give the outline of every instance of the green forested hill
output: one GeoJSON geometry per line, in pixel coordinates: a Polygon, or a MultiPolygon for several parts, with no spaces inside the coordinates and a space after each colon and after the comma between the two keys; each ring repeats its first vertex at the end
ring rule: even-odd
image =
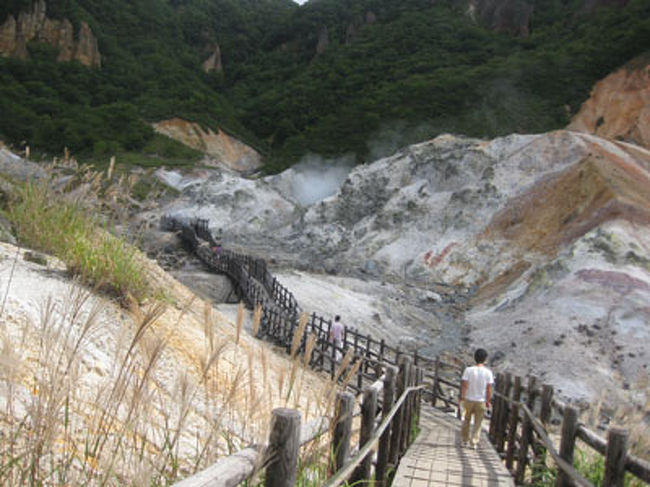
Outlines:
{"type": "MultiPolygon", "coordinates": [[[[47,7],[48,18],[67,18],[78,26],[81,21],[87,21],[98,39],[102,60],[102,69],[84,67],[76,62],[56,62],[57,51],[47,44],[33,42],[29,43],[30,61],[0,57],[0,137],[16,145],[24,141],[33,147],[52,153],[60,153],[64,146],[83,155],[142,150],[152,139],[153,133],[148,122],[176,116],[200,122],[206,126],[220,127],[255,146],[265,145],[243,126],[220,86],[223,81],[219,74],[204,74],[200,65],[207,55],[203,51],[205,45],[217,40],[242,60],[261,43],[263,22],[297,6],[288,0],[175,0],[111,0],[49,0],[47,7]]],[[[14,0],[0,9],[0,19],[30,7],[29,1],[14,0]]]]}
{"type": "Polygon", "coordinates": [[[373,1],[346,3],[352,11],[344,21],[335,6],[344,4],[339,0],[316,0],[294,15],[294,23],[274,35],[287,46],[300,35],[306,39],[311,31],[312,47],[319,23],[313,19],[327,18],[331,42],[326,52],[317,58],[298,49],[288,52],[277,47],[240,67],[241,77],[234,73],[228,86],[231,102],[244,109],[243,122],[261,137],[270,137],[280,165],[304,153],[306,149],[329,155],[350,151],[362,158],[376,156],[374,149],[421,140],[445,131],[485,137],[517,132],[540,132],[565,126],[587,96],[592,84],[637,54],[650,48],[650,2],[633,0],[623,9],[602,8],[588,15],[582,11],[583,1],[535,0],[529,38],[518,38],[488,30],[464,16],[461,2],[413,0],[392,3],[373,1]],[[344,43],[344,24],[369,9],[377,14],[378,22],[362,27],[352,43],[344,43]],[[253,65],[269,66],[260,72],[253,65]]]}
{"type": "MultiPolygon", "coordinates": [[[[56,63],[52,47],[31,43],[31,61],[0,58],[0,136],[13,143],[27,142],[49,152],[60,151],[65,144],[76,152],[101,153],[144,150],[153,138],[148,122],[176,115],[227,130],[267,153],[270,171],[288,166],[309,151],[331,156],[353,151],[360,162],[393,147],[447,132],[479,136],[541,131],[563,127],[585,98],[594,82],[650,47],[650,1],[630,0],[625,8],[601,8],[592,13],[584,11],[583,0],[527,0],[533,7],[528,38],[493,31],[466,16],[467,0],[312,0],[300,8],[289,0],[50,0],[47,14],[74,22],[87,21],[98,38],[103,68],[91,70],[76,63],[56,63]],[[221,47],[224,73],[203,74],[200,65],[216,42],[221,47]],[[326,30],[329,43],[320,55],[315,52],[326,30]]],[[[24,7],[29,1],[13,0],[0,7],[0,20],[24,7]]]]}

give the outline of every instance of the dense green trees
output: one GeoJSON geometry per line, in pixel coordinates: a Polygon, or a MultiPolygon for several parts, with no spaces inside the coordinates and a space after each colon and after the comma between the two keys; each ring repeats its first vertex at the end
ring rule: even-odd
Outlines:
{"type": "MultiPolygon", "coordinates": [[[[166,117],[179,116],[214,127],[220,127],[257,146],[263,146],[239,121],[234,109],[216,87],[215,76],[205,75],[200,68],[203,52],[184,37],[182,16],[166,0],[141,0],[108,2],[101,0],[68,0],[48,3],[48,16],[69,18],[77,27],[81,20],[88,21],[98,39],[102,60],[102,69],[87,68],[76,62],[61,63],[56,61],[58,53],[52,46],[36,42],[29,42],[30,59],[26,61],[0,57],[0,138],[16,145],[27,143],[42,151],[58,154],[66,147],[83,156],[114,151],[139,151],[150,141],[154,133],[148,124],[166,117]]],[[[31,3],[14,1],[5,7],[1,22],[10,13],[16,13],[31,3]]]]}
{"type": "MultiPolygon", "coordinates": [[[[238,67],[242,74],[227,88],[234,105],[244,107],[244,123],[273,144],[274,163],[279,169],[306,151],[319,151],[330,155],[352,151],[362,160],[379,155],[371,142],[388,125],[400,126],[397,137],[405,143],[447,131],[482,137],[489,137],[514,132],[538,132],[563,127],[585,99],[593,83],[629,59],[650,47],[650,4],[644,0],[632,0],[625,9],[601,9],[588,15],[582,11],[582,2],[536,1],[530,37],[521,39],[489,31],[469,21],[452,3],[412,1],[395,3],[361,1],[353,5],[333,0],[322,0],[306,6],[311,13],[299,18],[296,33],[273,34],[287,45],[301,41],[311,46],[306,60],[304,48],[291,51],[260,75],[248,75],[249,65],[238,67]],[[335,17],[331,10],[338,5],[340,14],[347,4],[353,14],[346,17],[348,24],[370,7],[377,14],[378,23],[360,27],[352,43],[345,43],[343,16],[335,17]],[[315,33],[327,24],[331,42],[325,54],[315,57],[315,33]],[[314,22],[315,18],[330,19],[330,24],[314,22]]],[[[263,64],[254,58],[250,64],[263,64]]]]}
{"type": "MultiPolygon", "coordinates": [[[[645,0],[632,0],[622,9],[602,8],[591,13],[584,11],[582,0],[530,0],[534,7],[529,38],[517,38],[485,29],[466,16],[462,0],[312,0],[301,8],[289,0],[68,0],[47,4],[52,15],[88,22],[99,39],[103,68],[91,70],[76,63],[57,63],[55,49],[32,42],[30,61],[0,58],[0,137],[14,144],[26,141],[47,151],[59,153],[64,145],[78,152],[105,154],[115,151],[139,151],[151,143],[153,135],[148,122],[178,116],[225,129],[269,155],[269,170],[278,170],[293,163],[309,150],[329,156],[353,152],[359,161],[382,155],[382,151],[448,131],[486,137],[515,132],[534,132],[563,127],[585,98],[594,82],[650,47],[650,3],[645,0]],[[218,44],[221,48],[225,72],[204,74],[199,66],[218,44]],[[316,56],[316,44],[326,27],[330,43],[324,53],[316,56]],[[390,138],[390,143],[380,143],[382,137],[390,138]]],[[[30,2],[15,0],[3,3],[0,20],[30,2]]]]}

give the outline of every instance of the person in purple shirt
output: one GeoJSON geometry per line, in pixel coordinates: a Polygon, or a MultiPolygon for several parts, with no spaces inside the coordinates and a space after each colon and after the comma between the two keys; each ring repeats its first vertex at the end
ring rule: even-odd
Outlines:
{"type": "Polygon", "coordinates": [[[336,315],[330,329],[329,337],[330,341],[336,349],[336,353],[335,354],[336,360],[340,360],[341,353],[339,349],[342,348],[344,332],[344,325],[340,320],[340,316],[336,315]]]}

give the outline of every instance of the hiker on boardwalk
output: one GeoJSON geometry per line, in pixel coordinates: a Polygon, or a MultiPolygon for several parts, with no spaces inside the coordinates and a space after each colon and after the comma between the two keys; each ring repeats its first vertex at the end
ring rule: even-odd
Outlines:
{"type": "Polygon", "coordinates": [[[338,362],[341,357],[341,349],[343,344],[344,328],[345,328],[343,324],[340,320],[340,316],[336,315],[332,324],[330,328],[329,337],[330,342],[335,348],[335,358],[338,362]]]}
{"type": "Polygon", "coordinates": [[[222,230],[223,229],[219,228],[217,233],[213,237],[214,246],[212,248],[213,253],[218,256],[221,254],[222,250],[222,230]]]}
{"type": "Polygon", "coordinates": [[[464,407],[464,417],[461,432],[463,446],[469,446],[475,449],[480,439],[481,425],[485,411],[490,405],[494,380],[491,370],[484,365],[488,355],[486,350],[480,348],[475,351],[474,357],[476,365],[468,367],[464,370],[461,381],[460,400],[464,407]],[[470,425],[472,417],[474,418],[474,424],[470,438],[470,425]]]}

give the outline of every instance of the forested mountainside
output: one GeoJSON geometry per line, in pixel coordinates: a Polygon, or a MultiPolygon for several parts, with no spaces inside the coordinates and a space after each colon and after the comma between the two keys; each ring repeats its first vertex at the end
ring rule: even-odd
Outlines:
{"type": "Polygon", "coordinates": [[[26,143],[47,153],[60,153],[65,145],[78,154],[99,156],[127,151],[148,151],[171,156],[184,155],[178,146],[160,143],[149,124],[175,116],[225,130],[265,154],[269,172],[293,164],[308,151],[330,156],[353,152],[359,162],[379,156],[397,147],[447,132],[486,137],[516,132],[538,132],[566,126],[595,82],[650,47],[650,3],[646,0],[613,1],[575,0],[403,0],[312,0],[301,7],[288,0],[67,0],[44,2],[13,0],[0,5],[0,138],[15,145],[26,143]],[[96,39],[98,61],[88,66],[75,54],[82,38],[96,39]],[[38,29],[48,24],[53,34],[38,29]],[[25,36],[27,25],[33,35],[25,36]]]}

